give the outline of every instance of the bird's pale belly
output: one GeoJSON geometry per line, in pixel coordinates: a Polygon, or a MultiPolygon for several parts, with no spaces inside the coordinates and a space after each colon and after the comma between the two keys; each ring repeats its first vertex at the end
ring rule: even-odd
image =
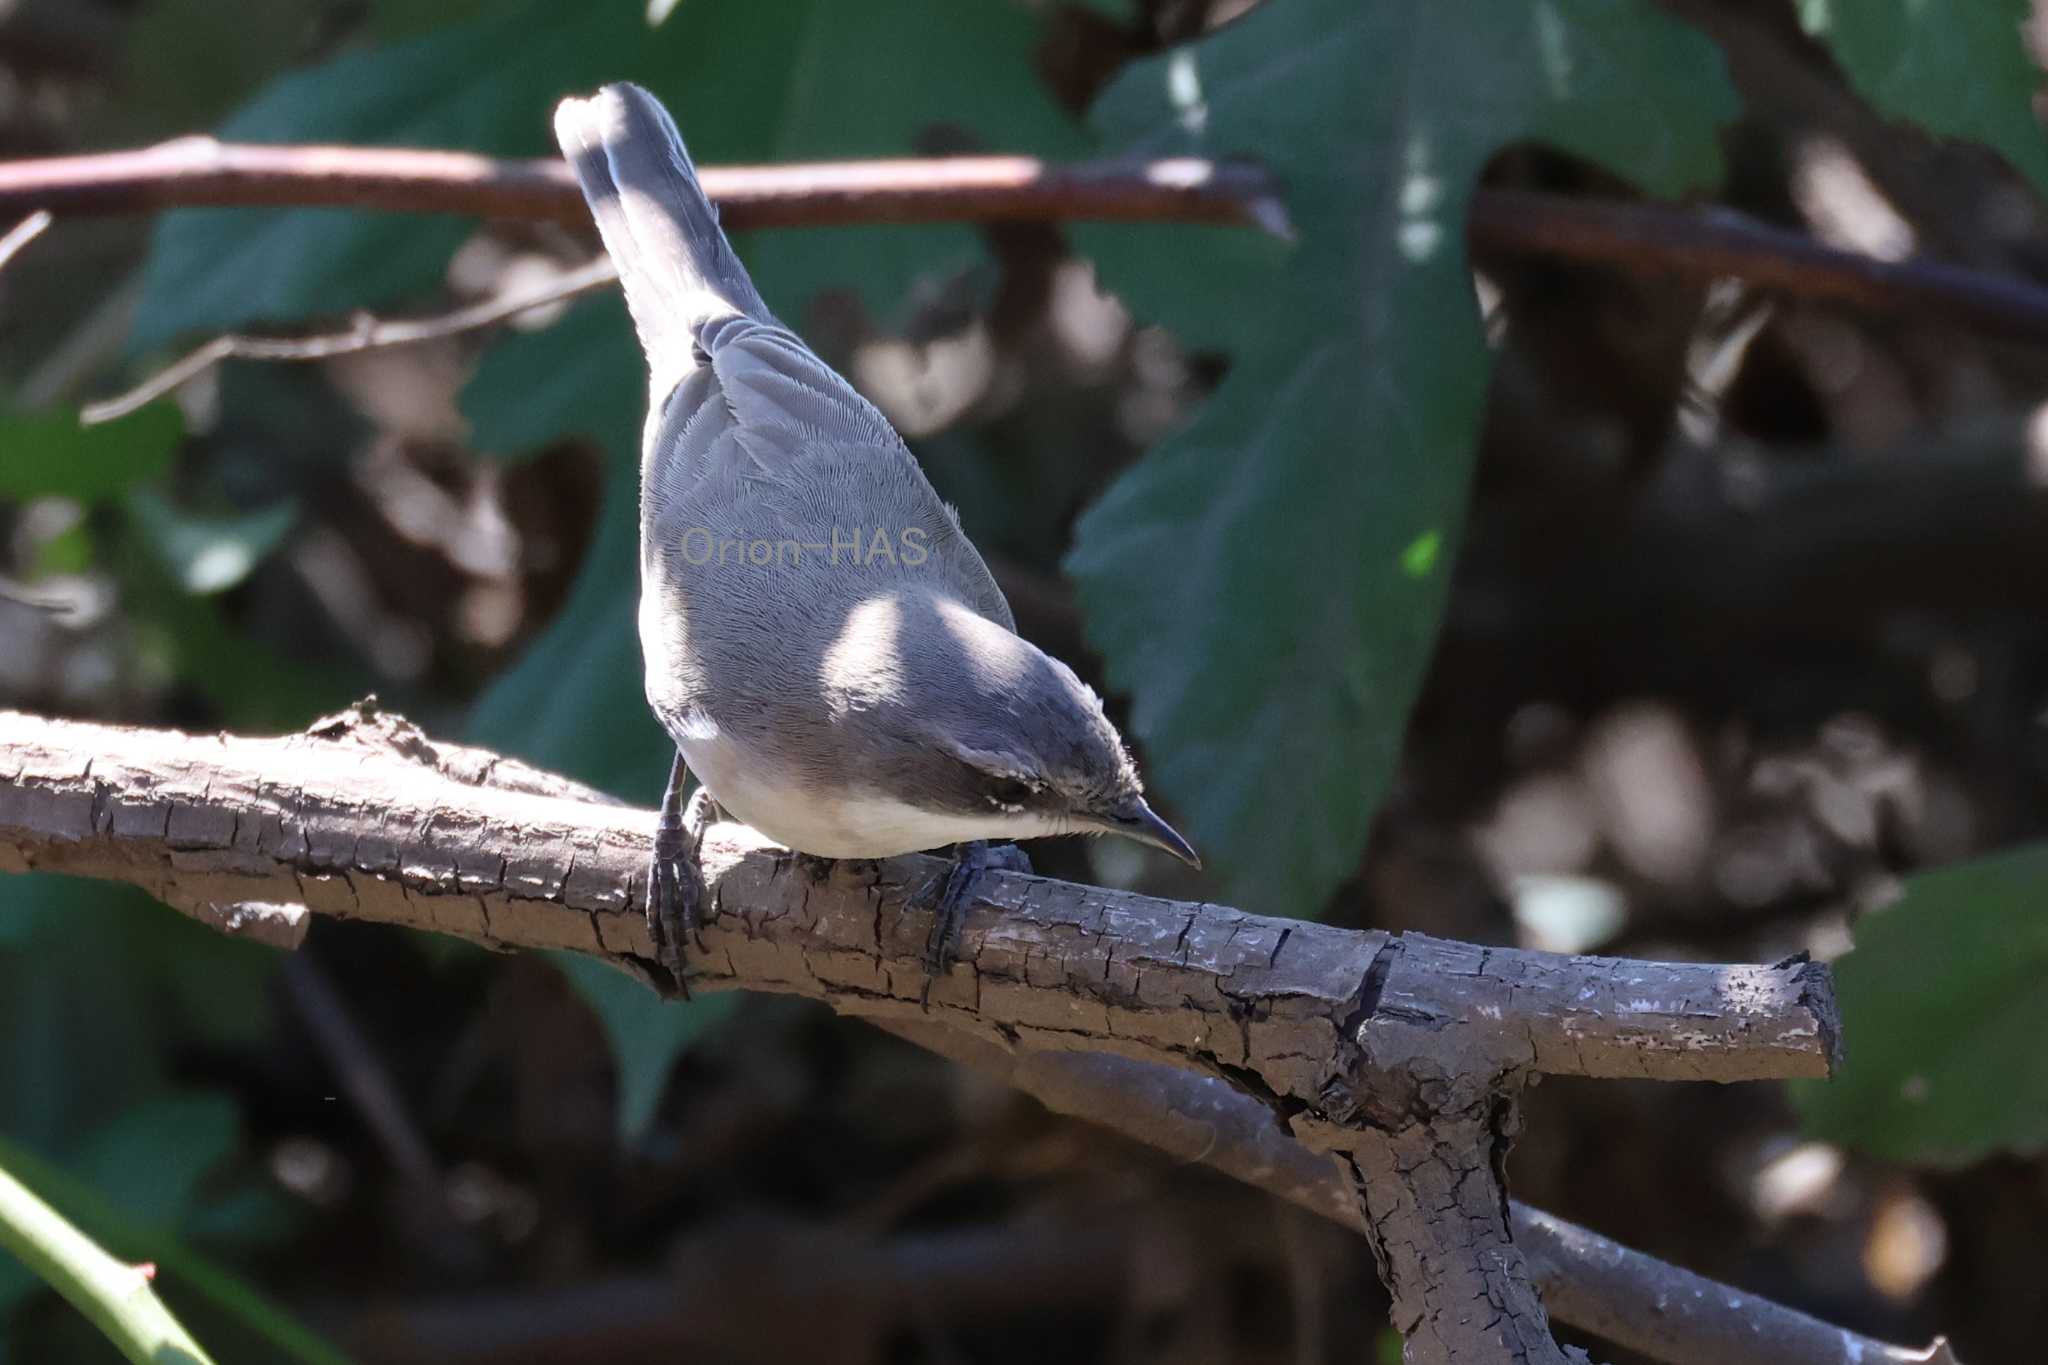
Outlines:
{"type": "Polygon", "coordinates": [[[752,761],[722,734],[715,739],[686,742],[680,746],[690,769],[730,815],[791,849],[824,858],[883,858],[979,839],[1012,840],[1062,833],[1053,823],[1035,815],[956,813],[923,810],[877,793],[847,787],[825,790],[787,780],[770,765],[752,761]]]}

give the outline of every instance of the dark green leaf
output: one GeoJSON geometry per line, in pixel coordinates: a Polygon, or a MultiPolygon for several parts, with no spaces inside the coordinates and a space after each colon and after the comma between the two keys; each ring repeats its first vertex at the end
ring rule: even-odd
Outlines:
{"type": "Polygon", "coordinates": [[[1290,253],[1243,232],[1099,228],[1085,237],[1110,287],[1234,357],[1226,380],[1193,424],[1132,469],[1082,519],[1069,567],[1115,686],[1133,695],[1133,722],[1159,782],[1235,899],[1262,909],[1311,913],[1360,857],[1370,817],[1389,779],[1442,608],[1489,371],[1462,247],[1464,211],[1478,169],[1505,142],[1538,139],[1608,164],[1652,190],[1670,194],[1711,180],[1721,167],[1715,134],[1737,105],[1712,45],[1647,6],[1614,0],[1558,0],[1508,8],[1474,0],[1295,0],[1262,6],[1202,41],[1131,67],[1104,96],[1094,116],[1109,143],[1136,154],[1258,155],[1282,175],[1300,242],[1290,253]]]}
{"type": "Polygon", "coordinates": [[[34,575],[39,576],[53,574],[79,574],[91,567],[94,557],[94,542],[85,521],[81,518],[37,547],[33,563],[34,575]]]}
{"type": "Polygon", "coordinates": [[[578,953],[559,952],[548,954],[597,1015],[610,1042],[617,1070],[617,1129],[626,1144],[638,1143],[648,1130],[678,1055],[700,1034],[728,1017],[741,998],[732,992],[704,996],[688,1002],[668,1002],[615,969],[578,953]]]}
{"type": "Polygon", "coordinates": [[[129,496],[125,508],[180,587],[190,594],[219,593],[241,582],[255,565],[278,544],[297,519],[297,506],[288,500],[257,511],[236,515],[207,515],[188,512],[155,493],[144,489],[129,496]]]}
{"type": "MultiPolygon", "coordinates": [[[[505,155],[551,153],[550,118],[556,100],[612,79],[640,79],[668,101],[696,156],[705,161],[908,153],[913,134],[929,120],[962,124],[1004,150],[1060,152],[1078,136],[1030,78],[1031,15],[1004,0],[934,7],[918,0],[848,6],[825,0],[697,0],[650,32],[644,2],[618,0],[566,6],[544,0],[378,50],[352,53],[277,81],[217,130],[226,140],[346,142],[446,147],[505,155]],[[896,54],[919,53],[910,75],[896,54]]],[[[134,340],[145,347],[184,333],[375,306],[433,286],[468,227],[464,221],[345,211],[232,209],[175,211],[161,222],[146,269],[134,340]]],[[[764,291],[778,305],[801,304],[821,282],[846,281],[887,302],[914,271],[971,255],[972,236],[955,228],[781,235],[761,247],[764,291]]]]}
{"type": "Polygon", "coordinates": [[[56,1151],[164,1087],[162,1062],[154,1049],[134,1045],[136,1039],[155,1036],[151,964],[122,936],[145,916],[169,913],[137,891],[46,875],[0,878],[0,920],[12,921],[11,948],[0,952],[0,1130],[45,1151],[56,1151]]]}
{"type": "Polygon", "coordinates": [[[127,606],[136,623],[143,655],[152,665],[196,688],[215,707],[222,725],[246,731],[286,731],[301,727],[310,719],[367,691],[368,679],[359,665],[319,667],[285,652],[263,637],[236,628],[225,615],[219,598],[193,595],[169,579],[149,556],[131,550],[120,565],[127,606]]]}
{"type": "Polygon", "coordinates": [[[124,27],[125,57],[118,101],[107,113],[134,138],[161,138],[165,129],[187,130],[214,122],[302,49],[308,28],[317,22],[317,0],[267,0],[257,5],[222,5],[216,0],[149,0],[124,27]]]}
{"type": "MultiPolygon", "coordinates": [[[[495,347],[464,394],[481,445],[494,450],[519,450],[564,432],[583,432],[603,439],[612,455],[599,528],[568,603],[518,666],[498,680],[477,706],[470,728],[479,741],[650,806],[657,798],[673,748],[643,700],[637,631],[637,493],[632,456],[645,392],[643,371],[617,296],[582,305],[550,332],[514,338],[495,347]]],[[[677,1055],[733,997],[717,997],[687,1005],[665,1003],[640,984],[594,961],[567,953],[551,955],[606,1028],[618,1069],[617,1126],[627,1142],[645,1133],[677,1055]]]]}
{"type": "MultiPolygon", "coordinates": [[[[612,66],[646,38],[635,6],[619,0],[585,4],[528,3],[475,22],[382,49],[352,53],[280,79],[217,129],[223,140],[259,142],[300,141],[444,147],[507,155],[548,152],[550,107],[559,95],[615,73],[612,66]]],[[[149,347],[191,330],[229,330],[255,320],[281,321],[383,304],[433,285],[470,226],[463,220],[324,209],[181,209],[160,220],[147,264],[134,333],[135,345],[149,347]]]]}
{"type": "Polygon", "coordinates": [[[638,436],[646,402],[645,364],[635,344],[621,295],[615,291],[577,303],[557,324],[541,332],[513,334],[492,347],[462,392],[461,403],[476,447],[498,458],[514,459],[537,452],[546,443],[565,436],[579,436],[601,444],[613,462],[607,473],[631,481],[637,479],[638,436]]]}
{"type": "Polygon", "coordinates": [[[631,338],[622,303],[615,295],[583,304],[549,332],[514,337],[493,349],[463,394],[479,445],[494,451],[522,451],[559,436],[578,433],[601,441],[608,453],[607,482],[596,534],[570,596],[553,623],[516,666],[489,688],[472,715],[471,730],[480,742],[646,805],[657,798],[673,750],[644,703],[637,631],[637,435],[645,402],[644,365],[631,338]]]}
{"type": "MultiPolygon", "coordinates": [[[[1031,67],[1039,20],[1021,5],[1002,0],[932,5],[928,0],[875,0],[857,5],[808,0],[774,41],[783,43],[791,66],[779,77],[780,105],[763,157],[776,161],[906,155],[916,152],[918,133],[937,123],[965,133],[985,150],[1059,157],[1077,155],[1085,145],[1081,129],[1052,101],[1031,67]],[[836,54],[828,70],[814,63],[819,53],[836,54]],[[907,66],[898,54],[915,52],[916,62],[907,66]]],[[[856,289],[871,311],[889,317],[914,279],[950,277],[983,259],[974,229],[963,225],[892,226],[788,230],[753,235],[740,248],[765,297],[781,316],[800,324],[810,297],[821,287],[843,283],[856,289]]]]}
{"type": "Polygon", "coordinates": [[[2028,0],[1973,0],[1966,4],[1929,4],[1922,0],[1800,0],[1799,11],[1803,26],[1829,48],[1859,93],[1883,113],[1918,124],[1937,135],[1978,140],[1997,150],[2041,191],[2048,192],[2048,146],[2033,104],[2043,76],[2027,52],[2022,30],[2032,11],[2028,0]]]}
{"type": "MultiPolygon", "coordinates": [[[[155,1255],[170,1230],[202,1212],[198,1182],[233,1148],[239,1123],[231,1101],[174,1086],[158,1051],[142,1042],[168,1034],[217,1045],[254,1041],[274,1027],[266,984],[279,959],[274,952],[214,934],[130,888],[51,875],[0,877],[0,1134],[67,1164],[66,1191],[45,1171],[35,1181],[64,1211],[104,1239],[127,1227],[115,1254],[155,1255]],[[92,1191],[90,1211],[77,1191],[92,1191]]],[[[260,1323],[284,1320],[231,1277],[209,1268],[208,1295],[260,1323]]],[[[0,1255],[0,1315],[12,1298],[36,1288],[0,1255]]],[[[29,1155],[18,1151],[9,1159],[27,1174],[29,1155]]]]}
{"type": "Polygon", "coordinates": [[[0,497],[17,500],[54,494],[90,502],[162,476],[168,470],[183,433],[183,418],[175,405],[165,402],[150,405],[119,421],[86,427],[70,412],[0,415],[0,497]]]}
{"type": "Polygon", "coordinates": [[[2048,846],[2037,846],[1915,876],[1902,900],[1859,921],[1855,949],[1834,966],[1846,1045],[1846,1063],[1834,1080],[1796,1085],[1794,1095],[1808,1132],[1888,1159],[1958,1165],[1998,1151],[2039,1152],[2048,1141],[2048,1002],[2048,846]]]}
{"type": "MultiPolygon", "coordinates": [[[[173,1237],[168,1229],[138,1221],[83,1179],[0,1135],[0,1163],[35,1186],[50,1202],[118,1257],[154,1260],[174,1293],[203,1301],[253,1336],[263,1347],[262,1359],[318,1365],[346,1365],[346,1358],[237,1276],[173,1237]]],[[[0,1255],[0,1304],[4,1304],[12,1285],[7,1273],[14,1263],[0,1255]]]]}
{"type": "Polygon", "coordinates": [[[85,1138],[67,1163],[96,1190],[131,1219],[164,1227],[176,1227],[195,1209],[201,1180],[235,1148],[240,1122],[234,1102],[225,1095],[182,1090],[170,1092],[123,1111],[85,1138]]]}

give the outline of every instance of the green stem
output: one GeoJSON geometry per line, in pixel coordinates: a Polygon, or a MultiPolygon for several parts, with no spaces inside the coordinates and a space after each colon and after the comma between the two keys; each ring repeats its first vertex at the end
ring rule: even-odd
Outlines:
{"type": "MultiPolygon", "coordinates": [[[[182,1288],[207,1302],[274,1348],[278,1358],[300,1365],[350,1365],[349,1358],[229,1270],[163,1232],[136,1224],[83,1182],[5,1138],[0,1138],[0,1173],[10,1169],[31,1180],[83,1223],[98,1230],[109,1245],[148,1256],[182,1288]]],[[[0,1245],[12,1246],[5,1229],[0,1227],[0,1245]]],[[[31,1268],[43,1273],[35,1261],[24,1256],[31,1268]]]]}
{"type": "Polygon", "coordinates": [[[0,1243],[78,1309],[135,1365],[211,1365],[211,1360],[154,1294],[148,1272],[115,1259],[0,1165],[0,1243]]]}

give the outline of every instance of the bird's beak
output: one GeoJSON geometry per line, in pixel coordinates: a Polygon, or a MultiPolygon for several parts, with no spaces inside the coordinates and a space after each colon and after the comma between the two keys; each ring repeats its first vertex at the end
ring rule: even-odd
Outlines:
{"type": "Polygon", "coordinates": [[[1198,869],[1202,866],[1199,856],[1188,842],[1141,799],[1136,798],[1110,815],[1103,824],[1105,830],[1163,850],[1198,869]]]}

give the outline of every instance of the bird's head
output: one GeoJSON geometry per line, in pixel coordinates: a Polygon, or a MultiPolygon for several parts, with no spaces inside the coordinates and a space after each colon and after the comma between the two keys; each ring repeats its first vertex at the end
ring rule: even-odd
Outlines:
{"type": "Polygon", "coordinates": [[[1062,834],[1116,834],[1161,849],[1199,868],[1200,860],[1188,842],[1149,807],[1132,757],[1096,695],[1071,669],[1000,625],[946,599],[891,597],[874,599],[853,614],[843,644],[826,658],[826,693],[848,723],[879,726],[895,741],[881,746],[881,787],[899,802],[907,795],[949,835],[933,844],[981,838],[1013,839],[1062,834]]]}

